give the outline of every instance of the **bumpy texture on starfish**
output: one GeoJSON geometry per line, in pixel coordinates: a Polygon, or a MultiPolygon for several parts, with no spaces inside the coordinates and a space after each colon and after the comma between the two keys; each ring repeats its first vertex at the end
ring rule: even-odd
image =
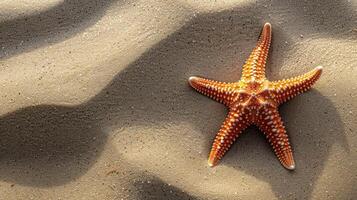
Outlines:
{"type": "Polygon", "coordinates": [[[242,77],[238,82],[230,83],[220,82],[197,77],[190,77],[189,80],[190,85],[199,92],[212,98],[226,105],[229,109],[229,113],[217,134],[215,139],[209,156],[208,163],[212,167],[221,159],[244,129],[251,125],[256,125],[265,135],[272,147],[278,159],[284,167],[291,170],[295,169],[295,163],[293,158],[292,151],[286,131],[281,118],[278,112],[278,106],[284,102],[303,92],[307,91],[318,79],[322,72],[322,67],[317,67],[311,71],[303,75],[285,80],[275,81],[270,81],[265,78],[265,66],[270,46],[272,29],[270,24],[266,23],[263,28],[259,39],[257,45],[253,50],[243,67],[242,77]]]}

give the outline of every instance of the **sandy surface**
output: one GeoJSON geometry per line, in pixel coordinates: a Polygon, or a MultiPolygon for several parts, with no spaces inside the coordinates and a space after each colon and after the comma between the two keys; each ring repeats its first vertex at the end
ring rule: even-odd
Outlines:
{"type": "Polygon", "coordinates": [[[357,0],[295,1],[276,0],[270,1],[212,1],[182,0],[178,1],[132,0],[125,1],[115,0],[6,0],[0,2],[0,114],[0,199],[74,199],[318,199],[356,199],[357,141],[357,0]],[[188,86],[187,78],[193,74],[224,81],[233,81],[240,78],[241,66],[254,46],[264,21],[273,25],[273,43],[266,73],[270,81],[302,74],[319,65],[324,66],[324,73],[313,89],[283,105],[280,110],[292,142],[297,169],[291,173],[281,166],[261,133],[254,127],[247,129],[216,168],[207,167],[207,158],[214,136],[227,112],[224,106],[197,93],[188,86]]]}

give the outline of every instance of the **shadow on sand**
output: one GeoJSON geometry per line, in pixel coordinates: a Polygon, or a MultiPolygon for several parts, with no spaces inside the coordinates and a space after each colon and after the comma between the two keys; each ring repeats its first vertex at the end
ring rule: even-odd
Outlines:
{"type": "Polygon", "coordinates": [[[180,190],[180,189],[166,183],[160,179],[156,177],[152,177],[144,181],[135,183],[134,186],[136,188],[137,194],[133,194],[138,198],[136,199],[145,200],[158,200],[162,199],[169,200],[198,200],[197,198],[190,195],[180,190]]]}
{"type": "Polygon", "coordinates": [[[2,48],[0,52],[0,59],[9,57],[38,48],[42,46],[53,44],[67,39],[93,25],[102,17],[109,6],[119,0],[63,0],[63,2],[47,10],[33,14],[24,17],[20,17],[6,21],[0,23],[0,48],[2,48]]]}
{"type": "MultiPolygon", "coordinates": [[[[107,134],[103,131],[105,127],[120,127],[130,125],[152,126],[154,124],[172,121],[189,121],[203,134],[207,135],[205,143],[208,153],[216,131],[224,118],[226,113],[223,106],[193,91],[187,84],[187,78],[191,75],[200,75],[218,80],[233,81],[240,78],[241,66],[255,44],[262,24],[271,19],[262,16],[258,10],[248,7],[235,9],[212,14],[202,14],[149,50],[115,77],[101,92],[89,101],[79,106],[67,107],[56,105],[47,105],[28,107],[0,117],[0,179],[21,184],[42,187],[63,184],[82,175],[91,167],[102,151],[107,139],[107,134]]],[[[329,100],[313,90],[291,101],[280,109],[290,135],[296,158],[297,170],[291,173],[281,167],[262,135],[254,129],[248,129],[221,162],[222,165],[229,165],[269,183],[278,197],[287,198],[291,195],[300,199],[309,198],[317,179],[322,172],[325,162],[334,143],[345,142],[343,126],[337,111],[329,100]]],[[[277,58],[289,47],[284,42],[290,39],[285,36],[283,27],[273,24],[274,41],[267,72],[269,77],[271,71],[277,72],[284,60],[277,58]]],[[[335,29],[315,28],[323,32],[333,31],[332,35],[338,35],[335,29]]],[[[343,12],[348,13],[351,9],[339,7],[343,12]]],[[[181,133],[168,133],[176,136],[181,133]]],[[[307,7],[310,2],[305,2],[307,7]]],[[[282,78],[275,75],[274,78],[282,78]]]]}

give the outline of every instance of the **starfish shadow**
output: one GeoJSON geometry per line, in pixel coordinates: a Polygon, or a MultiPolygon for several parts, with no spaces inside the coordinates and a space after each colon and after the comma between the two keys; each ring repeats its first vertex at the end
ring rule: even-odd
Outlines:
{"type": "Polygon", "coordinates": [[[271,185],[272,189],[277,195],[277,197],[284,199],[309,199],[317,180],[320,176],[325,166],[326,161],[334,144],[338,143],[343,146],[346,151],[349,151],[344,129],[343,124],[336,109],[331,101],[315,90],[313,90],[292,100],[281,107],[280,111],[286,126],[293,148],[296,165],[296,169],[292,171],[285,170],[279,163],[262,133],[256,128],[250,128],[238,139],[221,163],[243,171],[267,182],[271,185]]]}

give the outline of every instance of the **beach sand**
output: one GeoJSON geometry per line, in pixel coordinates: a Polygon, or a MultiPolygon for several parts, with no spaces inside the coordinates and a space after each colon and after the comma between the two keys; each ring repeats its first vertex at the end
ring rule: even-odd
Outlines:
{"type": "Polygon", "coordinates": [[[0,199],[66,199],[70,200],[113,199],[339,199],[357,199],[356,185],[357,155],[357,0],[291,1],[280,0],[266,1],[237,0],[209,1],[182,0],[176,1],[138,0],[78,0],[74,1],[66,0],[6,0],[0,2],[0,113],[0,199]],[[313,89],[279,107],[292,143],[296,165],[296,171],[288,171],[281,166],[261,132],[253,127],[247,129],[217,166],[212,168],[207,165],[208,154],[214,137],[227,113],[224,106],[194,91],[187,83],[188,77],[196,75],[222,81],[234,81],[240,78],[242,66],[255,44],[264,22],[271,22],[273,29],[273,40],[266,71],[269,80],[277,80],[302,74],[320,65],[325,68],[322,76],[313,89]]]}

